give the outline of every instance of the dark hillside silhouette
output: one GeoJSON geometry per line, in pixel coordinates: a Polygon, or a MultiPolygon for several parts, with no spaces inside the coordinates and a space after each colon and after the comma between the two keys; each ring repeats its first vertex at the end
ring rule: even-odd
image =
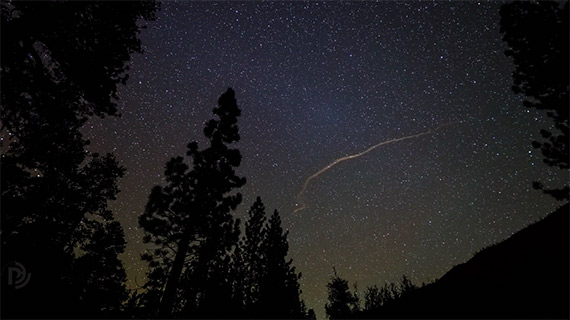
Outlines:
{"type": "Polygon", "coordinates": [[[439,280],[421,288],[387,306],[379,313],[366,315],[371,318],[554,318],[567,319],[569,315],[569,241],[569,206],[566,204],[542,220],[518,232],[506,240],[482,250],[467,262],[454,267],[439,280]]]}

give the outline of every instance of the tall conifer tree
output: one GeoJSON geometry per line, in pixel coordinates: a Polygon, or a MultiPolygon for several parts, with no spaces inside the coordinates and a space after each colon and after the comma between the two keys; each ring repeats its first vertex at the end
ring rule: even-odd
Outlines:
{"type": "Polygon", "coordinates": [[[182,157],[173,158],[167,164],[165,173],[167,186],[154,186],[144,213],[139,219],[139,223],[146,230],[145,241],[154,243],[158,248],[145,255],[145,259],[151,261],[150,275],[153,275],[152,292],[161,291],[159,314],[163,317],[178,311],[188,314],[215,316],[220,310],[219,303],[231,303],[232,291],[229,271],[231,252],[237,243],[239,235],[239,220],[234,219],[231,212],[241,201],[241,194],[231,192],[245,184],[245,179],[236,175],[234,170],[240,165],[241,157],[239,150],[230,148],[229,145],[240,140],[237,122],[241,112],[237,105],[234,91],[230,88],[218,99],[218,106],[212,112],[219,118],[210,120],[206,125],[204,133],[210,144],[208,148],[199,151],[197,142],[189,143],[187,155],[192,158],[192,168],[185,164],[182,157]]]}

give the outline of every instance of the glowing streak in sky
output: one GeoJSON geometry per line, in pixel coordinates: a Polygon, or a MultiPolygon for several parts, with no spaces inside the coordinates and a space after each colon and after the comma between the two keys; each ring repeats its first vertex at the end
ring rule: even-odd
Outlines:
{"type": "Polygon", "coordinates": [[[345,161],[354,159],[362,156],[368,153],[381,146],[405,140],[417,138],[429,134],[434,133],[443,127],[453,124],[458,122],[454,122],[441,125],[434,129],[429,129],[428,131],[417,134],[389,140],[381,142],[361,152],[355,154],[342,157],[335,160],[312,175],[307,178],[304,183],[301,190],[297,196],[299,207],[294,210],[293,214],[302,210],[303,210],[309,207],[302,201],[302,196],[306,190],[310,182],[314,179],[328,170],[341,163],[345,161]]]}

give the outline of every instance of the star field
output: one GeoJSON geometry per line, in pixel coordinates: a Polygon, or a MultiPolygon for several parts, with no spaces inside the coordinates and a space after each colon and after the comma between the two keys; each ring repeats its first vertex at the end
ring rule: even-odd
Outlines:
{"type": "Polygon", "coordinates": [[[234,88],[242,114],[238,124],[242,140],[237,145],[244,159],[238,173],[248,179],[241,191],[245,199],[235,212],[241,218],[259,194],[269,212],[278,208],[289,231],[290,255],[302,276],[303,299],[323,317],[327,283],[333,266],[351,282],[358,281],[360,293],[371,284],[396,281],[405,273],[415,284],[441,277],[450,268],[469,259],[479,249],[502,240],[558,207],[556,202],[530,186],[537,179],[554,186],[568,178],[564,173],[543,164],[540,152],[530,147],[539,130],[551,124],[542,113],[522,107],[522,98],[511,92],[513,64],[503,55],[506,48],[499,31],[499,2],[164,2],[155,21],[140,35],[145,53],[132,57],[129,83],[121,89],[119,107],[123,117],[90,121],[85,130],[96,152],[114,152],[128,171],[120,183],[121,193],[111,206],[126,232],[128,247],[123,257],[131,289],[144,282],[145,264],[139,259],[144,247],[137,220],[142,212],[152,185],[161,183],[165,162],[171,157],[185,154],[188,141],[204,142],[202,131],[220,94],[228,87],[234,88]],[[418,134],[453,121],[435,133],[379,147],[356,159],[340,163],[311,181],[303,196],[309,207],[293,215],[304,180],[336,159],[363,151],[380,142],[418,134]]]}

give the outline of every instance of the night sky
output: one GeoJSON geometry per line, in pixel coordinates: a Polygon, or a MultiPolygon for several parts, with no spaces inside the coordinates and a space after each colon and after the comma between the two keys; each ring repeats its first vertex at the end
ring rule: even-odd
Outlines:
{"type": "Polygon", "coordinates": [[[92,142],[91,151],[114,152],[128,172],[120,182],[121,193],[111,206],[124,228],[128,245],[123,257],[131,288],[142,285],[147,267],[139,258],[145,247],[137,220],[144,208],[151,187],[163,182],[164,165],[169,158],[185,154],[188,141],[197,140],[205,147],[202,130],[219,96],[229,87],[234,88],[242,114],[238,123],[242,140],[237,145],[244,158],[238,172],[248,180],[240,191],[245,196],[235,215],[243,218],[257,195],[261,196],[269,213],[278,208],[289,232],[290,255],[302,276],[303,299],[322,316],[327,296],[326,287],[334,265],[340,276],[358,284],[361,294],[368,285],[397,281],[405,273],[415,284],[441,277],[450,268],[469,259],[479,249],[502,240],[558,207],[558,203],[530,186],[534,179],[553,187],[568,179],[567,173],[543,165],[540,152],[530,147],[540,128],[549,128],[550,122],[542,113],[522,107],[522,98],[511,92],[513,64],[503,55],[506,48],[499,31],[499,2],[223,2],[164,2],[156,20],[140,35],[145,52],[132,57],[129,83],[120,89],[119,109],[123,117],[91,120],[84,131],[92,142]],[[411,138],[382,145],[357,157],[346,159],[311,179],[302,194],[297,198],[308,178],[342,157],[359,154],[382,142],[406,137],[411,138]]]}

